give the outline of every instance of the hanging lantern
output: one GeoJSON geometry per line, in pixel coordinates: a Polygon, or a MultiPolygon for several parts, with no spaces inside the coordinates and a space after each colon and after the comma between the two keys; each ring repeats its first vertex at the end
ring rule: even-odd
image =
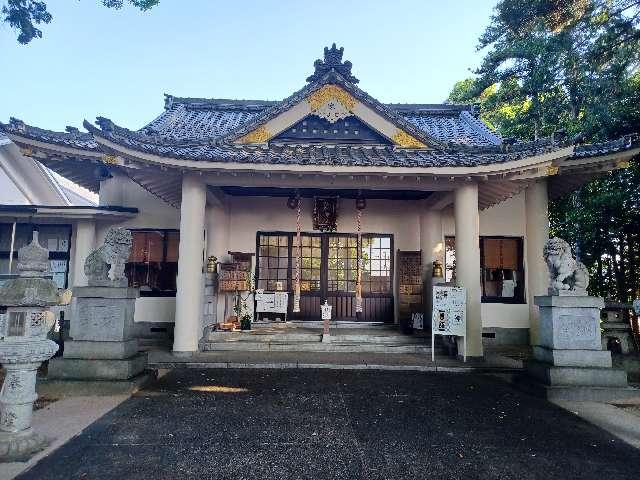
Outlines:
{"type": "Polygon", "coordinates": [[[438,260],[434,260],[433,263],[432,273],[432,277],[435,278],[443,277],[443,268],[442,263],[438,260]]]}
{"type": "Polygon", "coordinates": [[[292,209],[296,209],[299,205],[300,199],[298,195],[291,195],[287,200],[287,204],[288,208],[292,209]]]}
{"type": "Polygon", "coordinates": [[[358,196],[356,199],[356,209],[360,211],[360,210],[364,210],[366,207],[366,200],[364,197],[358,196]]]}
{"type": "Polygon", "coordinates": [[[217,257],[213,256],[209,256],[207,259],[206,269],[207,273],[216,273],[217,269],[217,257]]]}

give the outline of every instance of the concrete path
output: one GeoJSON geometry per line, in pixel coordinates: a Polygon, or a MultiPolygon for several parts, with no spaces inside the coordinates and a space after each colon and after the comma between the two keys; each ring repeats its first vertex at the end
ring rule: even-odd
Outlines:
{"type": "Polygon", "coordinates": [[[120,395],[118,396],[86,397],[87,396],[65,398],[50,404],[43,408],[34,412],[33,421],[34,429],[40,433],[53,440],[49,447],[36,455],[27,462],[0,463],[0,480],[9,480],[32,467],[40,460],[53,452],[72,438],[79,434],[88,426],[127,399],[130,395],[120,395]]]}
{"type": "Polygon", "coordinates": [[[128,399],[19,478],[23,480],[178,479],[397,479],[603,479],[612,480],[637,478],[640,451],[555,405],[520,393],[498,379],[474,374],[331,370],[181,369],[172,371],[128,399]]]}
{"type": "Polygon", "coordinates": [[[597,426],[605,430],[639,449],[640,449],[640,416],[634,414],[612,405],[602,403],[590,402],[576,402],[557,400],[554,403],[597,426]]]}

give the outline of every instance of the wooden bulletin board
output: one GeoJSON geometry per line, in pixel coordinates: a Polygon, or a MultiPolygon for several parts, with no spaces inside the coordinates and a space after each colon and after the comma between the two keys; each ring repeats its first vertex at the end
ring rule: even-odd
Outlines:
{"type": "Polygon", "coordinates": [[[229,252],[232,258],[232,262],[226,263],[219,263],[219,292],[249,291],[251,287],[252,253],[229,252]]]}
{"type": "Polygon", "coordinates": [[[422,312],[423,298],[421,251],[405,251],[397,250],[398,279],[398,295],[399,315],[400,319],[411,319],[412,313],[418,312],[422,312]]]}

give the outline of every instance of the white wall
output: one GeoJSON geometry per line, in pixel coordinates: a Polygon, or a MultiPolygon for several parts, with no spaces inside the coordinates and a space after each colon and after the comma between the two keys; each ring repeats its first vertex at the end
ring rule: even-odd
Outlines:
{"type": "MultiPolygon", "coordinates": [[[[117,175],[106,181],[102,182],[100,194],[100,205],[112,205],[138,208],[140,213],[135,217],[117,224],[110,222],[98,222],[96,226],[96,245],[102,244],[107,231],[111,226],[117,226],[135,229],[138,228],[179,229],[179,210],[166,203],[126,177],[117,175]]],[[[175,306],[175,297],[145,297],[136,299],[134,322],[174,322],[175,306]]]]}
{"type": "Polygon", "coordinates": [[[136,298],[134,317],[134,322],[146,322],[173,323],[174,321],[175,307],[175,297],[142,297],[137,299],[136,298]]]}
{"type": "MultiPolygon", "coordinates": [[[[140,213],[135,217],[121,223],[117,226],[129,228],[179,229],[179,210],[166,203],[140,186],[124,176],[115,176],[101,183],[100,196],[100,205],[112,205],[138,208],[140,213]]],[[[96,238],[97,244],[102,244],[107,231],[114,224],[110,222],[97,224],[96,238]]]]}
{"type": "MultiPolygon", "coordinates": [[[[207,214],[215,219],[207,224],[209,231],[208,254],[215,254],[220,262],[229,261],[227,250],[255,252],[257,231],[295,231],[295,212],[287,207],[285,198],[255,197],[227,197],[226,213],[222,214],[219,209],[207,209],[207,214]]],[[[401,201],[369,200],[363,214],[362,233],[384,233],[394,235],[394,257],[397,250],[420,250],[419,202],[401,201]]],[[[115,178],[108,181],[112,183],[101,194],[101,204],[113,204],[136,207],[141,211],[138,216],[119,225],[131,228],[179,228],[179,210],[170,206],[126,178],[115,178]]],[[[510,199],[480,213],[480,235],[525,236],[524,194],[519,194],[510,199]]],[[[529,324],[528,305],[496,304],[482,304],[483,327],[526,328],[529,324]]],[[[160,322],[173,322],[175,298],[145,298],[137,300],[135,321],[160,322]]],[[[354,200],[343,199],[338,202],[338,233],[354,233],[356,229],[354,200]]],[[[302,210],[302,231],[312,232],[312,199],[304,199],[302,210]]],[[[443,211],[443,235],[455,235],[452,208],[443,211]]],[[[110,224],[97,226],[97,243],[101,243],[110,224]]],[[[222,319],[225,312],[223,297],[218,302],[218,319],[222,319]]],[[[230,304],[226,315],[232,314],[230,304]]]]}
{"type": "MultiPolygon", "coordinates": [[[[525,237],[526,224],[525,219],[524,192],[491,208],[481,211],[479,221],[480,235],[497,235],[525,237]]],[[[513,304],[483,303],[482,308],[482,317],[483,327],[514,328],[529,328],[529,310],[527,304],[513,304]]],[[[448,211],[443,220],[443,227],[445,236],[455,236],[454,220],[452,212],[448,211]]]]}

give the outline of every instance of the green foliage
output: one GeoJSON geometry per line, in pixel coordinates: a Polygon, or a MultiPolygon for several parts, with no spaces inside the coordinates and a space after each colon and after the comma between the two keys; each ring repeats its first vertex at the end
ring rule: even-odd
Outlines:
{"type": "Polygon", "coordinates": [[[42,38],[42,31],[35,26],[44,23],[50,23],[52,16],[47,10],[45,2],[30,0],[8,0],[7,4],[2,9],[2,20],[7,23],[14,29],[18,31],[18,41],[22,44],[28,44],[33,38],[42,38]]]}
{"type": "MultiPolygon", "coordinates": [[[[17,31],[18,35],[17,39],[20,44],[27,44],[36,38],[42,38],[42,31],[35,26],[37,25],[50,23],[52,19],[52,15],[48,12],[46,2],[35,0],[7,0],[1,11],[2,15],[1,20],[12,28],[17,31]]],[[[147,11],[159,3],[160,0],[127,0],[127,3],[143,11],[147,11]]],[[[124,0],[102,0],[104,7],[119,9],[124,6],[124,0]]]]}
{"type": "MultiPolygon", "coordinates": [[[[560,128],[591,142],[614,138],[640,130],[640,0],[501,0],[496,7],[491,22],[479,40],[479,49],[486,49],[486,54],[474,77],[460,81],[453,88],[449,98],[450,102],[479,104],[481,118],[504,136],[528,139],[549,135],[560,128]]],[[[550,203],[551,233],[566,239],[576,248],[593,276],[591,293],[625,301],[637,296],[640,285],[640,167],[633,161],[631,167],[592,181],[578,191],[550,203]]]]}

